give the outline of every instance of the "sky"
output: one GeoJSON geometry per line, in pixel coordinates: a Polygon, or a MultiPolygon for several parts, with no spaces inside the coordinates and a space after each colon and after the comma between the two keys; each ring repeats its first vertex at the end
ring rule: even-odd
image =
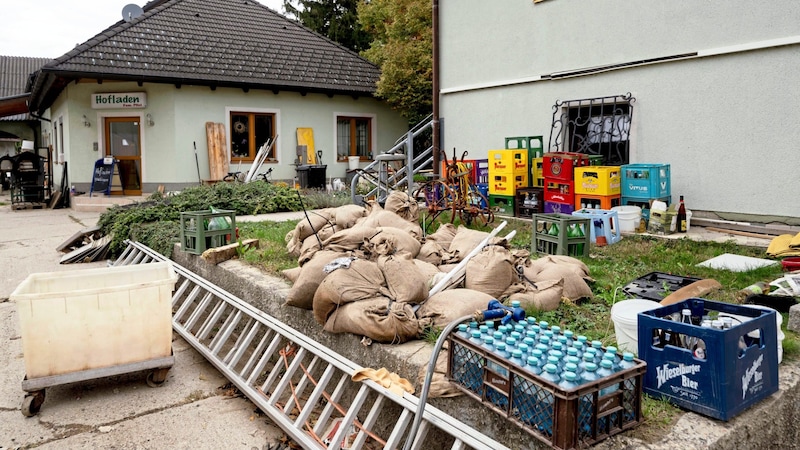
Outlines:
{"type": "MultiPolygon", "coordinates": [[[[142,7],[148,0],[26,0],[15,2],[14,7],[3,7],[3,24],[0,28],[0,55],[56,58],[68,52],[77,45],[86,41],[111,25],[122,19],[122,10],[126,5],[134,3],[142,7]]],[[[257,0],[275,11],[282,12],[283,0],[257,0]]]]}

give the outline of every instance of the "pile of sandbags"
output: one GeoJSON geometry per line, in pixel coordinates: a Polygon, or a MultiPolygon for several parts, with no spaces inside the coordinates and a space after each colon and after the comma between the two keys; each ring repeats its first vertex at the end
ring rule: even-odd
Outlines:
{"type": "Polygon", "coordinates": [[[383,207],[373,202],[363,206],[349,205],[310,212],[308,220],[304,219],[286,236],[287,250],[298,259],[299,267],[283,272],[293,285],[287,297],[287,305],[313,310],[314,319],[328,331],[334,333],[351,333],[365,336],[377,342],[400,343],[416,338],[430,327],[442,328],[453,320],[485,309],[490,299],[519,300],[524,306],[544,310],[554,310],[564,298],[575,300],[593,295],[587,283],[592,281],[585,264],[575,258],[555,256],[531,260],[527,251],[511,251],[503,238],[493,237],[439,293],[429,297],[430,290],[485,239],[490,233],[444,224],[432,235],[423,236],[416,203],[403,192],[392,192],[383,207]]]}

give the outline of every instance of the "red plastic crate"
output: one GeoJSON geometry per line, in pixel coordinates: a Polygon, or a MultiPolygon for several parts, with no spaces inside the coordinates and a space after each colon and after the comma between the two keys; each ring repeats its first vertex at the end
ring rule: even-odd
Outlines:
{"type": "Polygon", "coordinates": [[[550,152],[543,155],[543,175],[546,179],[551,178],[569,181],[574,180],[574,169],[578,167],[590,166],[590,161],[587,155],[579,153],[567,152],[550,152]]]}
{"type": "Polygon", "coordinates": [[[574,190],[575,186],[574,182],[556,179],[551,179],[545,178],[544,195],[544,201],[575,204],[575,197],[574,190]]]}

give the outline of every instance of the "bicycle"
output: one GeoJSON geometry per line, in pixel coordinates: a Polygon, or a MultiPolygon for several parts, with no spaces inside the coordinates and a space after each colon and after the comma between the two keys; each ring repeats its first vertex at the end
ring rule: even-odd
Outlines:
{"type": "MultiPolygon", "coordinates": [[[[246,173],[237,171],[235,172],[229,172],[224,178],[223,176],[223,181],[230,182],[236,182],[245,183],[246,173]]],[[[256,174],[250,181],[262,181],[267,183],[271,183],[271,175],[273,171],[273,168],[269,168],[266,172],[256,174]]]]}

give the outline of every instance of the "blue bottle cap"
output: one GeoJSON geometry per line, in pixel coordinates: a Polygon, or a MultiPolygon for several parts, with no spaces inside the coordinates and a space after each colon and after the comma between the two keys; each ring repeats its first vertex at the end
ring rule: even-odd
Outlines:
{"type": "Polygon", "coordinates": [[[633,361],[634,357],[633,353],[628,352],[624,352],[623,355],[623,359],[626,361],[633,361]]]}
{"type": "Polygon", "coordinates": [[[577,376],[575,372],[571,371],[566,371],[563,376],[567,381],[575,381],[575,380],[577,376]]]}
{"type": "Polygon", "coordinates": [[[527,359],[527,364],[533,366],[539,366],[539,359],[533,356],[529,356],[527,359]]]}
{"type": "Polygon", "coordinates": [[[577,338],[577,340],[585,344],[588,340],[588,338],[586,336],[582,335],[578,335],[577,338]]]}
{"type": "Polygon", "coordinates": [[[598,340],[595,340],[591,342],[592,347],[598,349],[600,349],[602,346],[602,342],[598,340]]]}
{"type": "Polygon", "coordinates": [[[564,367],[565,372],[570,372],[574,373],[577,372],[577,365],[576,365],[572,363],[566,363],[564,367]]]}
{"type": "Polygon", "coordinates": [[[474,338],[480,338],[481,336],[481,332],[478,330],[472,330],[471,332],[471,336],[474,338]]]}
{"type": "Polygon", "coordinates": [[[555,374],[556,373],[558,369],[556,365],[547,363],[544,367],[544,370],[548,372],[549,373],[555,374]]]}
{"type": "Polygon", "coordinates": [[[603,359],[600,364],[602,368],[610,369],[614,366],[613,365],[612,361],[607,359],[603,359]]]}
{"type": "Polygon", "coordinates": [[[590,362],[585,364],[584,368],[586,371],[593,372],[597,370],[597,365],[594,363],[590,362]]]}

